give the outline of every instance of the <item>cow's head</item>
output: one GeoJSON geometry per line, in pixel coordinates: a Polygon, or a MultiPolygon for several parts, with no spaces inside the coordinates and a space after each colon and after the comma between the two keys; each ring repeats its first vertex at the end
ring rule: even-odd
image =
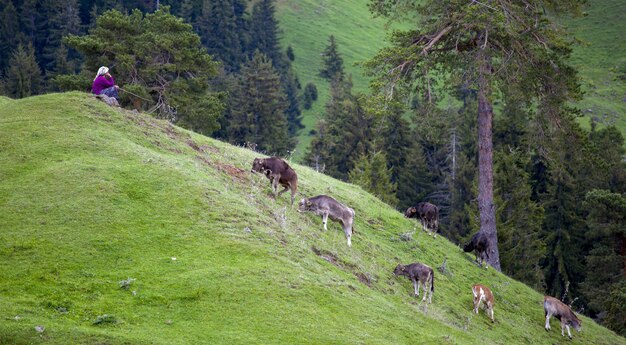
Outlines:
{"type": "Polygon", "coordinates": [[[393,274],[397,276],[400,275],[405,275],[406,273],[406,267],[404,265],[400,264],[398,264],[395,269],[394,268],[393,274]]]}
{"type": "Polygon", "coordinates": [[[472,242],[470,240],[470,242],[464,245],[463,247],[463,251],[466,252],[470,252],[474,250],[474,247],[472,242]]]}
{"type": "Polygon", "coordinates": [[[311,209],[312,204],[308,198],[304,198],[298,203],[298,207],[297,211],[299,212],[303,212],[311,209]]]}
{"type": "Polygon", "coordinates": [[[255,158],[252,164],[252,168],[251,171],[252,173],[261,172],[265,172],[264,169],[264,160],[260,158],[255,158]]]}
{"type": "Polygon", "coordinates": [[[570,320],[569,323],[573,328],[579,332],[581,331],[582,327],[582,320],[578,319],[574,313],[572,311],[573,317],[574,315],[573,319],[570,320]]]}
{"type": "Polygon", "coordinates": [[[405,212],[405,217],[410,218],[411,218],[415,217],[417,213],[417,209],[414,207],[409,207],[405,212]]]}

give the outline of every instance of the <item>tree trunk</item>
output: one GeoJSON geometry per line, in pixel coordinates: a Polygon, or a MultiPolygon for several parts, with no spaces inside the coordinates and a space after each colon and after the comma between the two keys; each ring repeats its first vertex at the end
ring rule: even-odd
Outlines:
{"type": "Polygon", "coordinates": [[[478,206],[480,217],[480,231],[487,235],[489,242],[489,256],[487,263],[497,270],[501,272],[495,217],[495,206],[493,200],[493,153],[492,130],[493,110],[490,99],[491,93],[491,87],[488,77],[491,72],[491,65],[487,53],[483,47],[478,53],[478,147],[479,168],[478,183],[478,206]]]}

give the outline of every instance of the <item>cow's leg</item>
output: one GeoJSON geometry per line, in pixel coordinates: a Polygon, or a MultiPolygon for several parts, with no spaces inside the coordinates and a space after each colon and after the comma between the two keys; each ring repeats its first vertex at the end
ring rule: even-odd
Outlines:
{"type": "Polygon", "coordinates": [[[478,308],[480,308],[480,303],[483,301],[482,296],[478,295],[480,296],[474,297],[474,311],[477,315],[478,313],[478,308]]]}
{"type": "Polygon", "coordinates": [[[294,187],[290,184],[291,194],[291,206],[293,206],[295,198],[295,196],[296,192],[294,187]]]}
{"type": "Polygon", "coordinates": [[[271,176],[274,179],[271,179],[273,192],[275,197],[277,196],[278,191],[278,187],[280,176],[281,175],[276,174],[271,176]]]}
{"type": "Polygon", "coordinates": [[[550,325],[549,320],[551,316],[551,314],[547,312],[546,313],[546,319],[545,328],[546,330],[550,330],[551,329],[550,325]]]}
{"type": "Polygon", "coordinates": [[[438,230],[438,221],[436,218],[433,222],[434,225],[433,226],[434,238],[436,238],[438,230]]]}
{"type": "MultiPolygon", "coordinates": [[[[428,279],[427,279],[421,283],[422,286],[424,290],[424,294],[422,300],[422,302],[426,301],[427,297],[429,293],[429,290],[427,285],[428,279]]],[[[429,304],[430,302],[430,297],[429,299],[429,304]]]]}
{"type": "Polygon", "coordinates": [[[284,189],[279,192],[278,195],[279,196],[288,190],[289,190],[289,186],[284,186],[284,189]]]}
{"type": "Polygon", "coordinates": [[[565,325],[561,320],[561,324],[562,336],[564,336],[565,325]]]}
{"type": "MultiPolygon", "coordinates": [[[[424,288],[427,293],[428,293],[428,303],[432,303],[432,296],[433,292],[432,291],[429,287],[429,283],[432,284],[431,280],[427,279],[427,280],[424,285],[424,288]]],[[[426,297],[426,292],[425,295],[424,297],[426,297]]],[[[432,277],[431,278],[432,280],[432,277]]]]}
{"type": "Polygon", "coordinates": [[[565,327],[567,330],[568,336],[571,340],[572,336],[570,330],[569,324],[568,326],[566,323],[565,327]]]}
{"type": "Polygon", "coordinates": [[[414,287],[414,294],[417,298],[419,295],[419,285],[418,281],[414,278],[412,278],[413,283],[414,287]]]}
{"type": "Polygon", "coordinates": [[[327,230],[327,224],[328,216],[329,216],[328,212],[324,212],[322,216],[323,220],[324,230],[327,230]]]}
{"type": "Polygon", "coordinates": [[[342,225],[346,239],[347,237],[348,246],[351,247],[351,234],[352,236],[351,224],[343,224],[343,222],[342,221],[342,225]]]}
{"type": "Polygon", "coordinates": [[[494,309],[492,305],[489,305],[489,312],[492,322],[495,322],[494,315],[494,309]]]}

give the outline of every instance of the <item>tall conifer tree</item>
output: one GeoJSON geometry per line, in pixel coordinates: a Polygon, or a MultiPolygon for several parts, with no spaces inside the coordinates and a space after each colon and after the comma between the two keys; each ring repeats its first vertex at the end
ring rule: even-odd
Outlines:
{"type": "Polygon", "coordinates": [[[22,98],[38,94],[41,86],[41,72],[35,58],[34,49],[31,44],[25,49],[20,43],[17,48],[13,53],[9,61],[9,67],[6,72],[5,83],[6,92],[10,97],[17,98],[22,98]]]}
{"type": "MultiPolygon", "coordinates": [[[[380,92],[391,94],[398,87],[418,88],[430,96],[434,76],[451,80],[466,79],[477,91],[478,109],[478,204],[482,231],[489,237],[490,247],[489,264],[500,271],[500,265],[493,194],[493,153],[492,132],[494,88],[520,82],[533,91],[526,93],[553,100],[554,108],[559,108],[568,97],[575,96],[578,90],[572,72],[564,62],[570,50],[569,45],[556,25],[539,25],[535,23],[554,23],[545,10],[578,11],[582,1],[526,1],[522,4],[503,0],[492,1],[488,5],[481,2],[443,2],[434,0],[422,1],[370,0],[370,8],[374,14],[396,19],[419,20],[414,26],[420,29],[395,32],[392,39],[394,46],[384,49],[368,64],[382,79],[380,92]],[[535,69],[539,65],[549,66],[539,75],[535,69]]],[[[558,115],[558,111],[553,111],[546,115],[558,115]]]]}
{"type": "Polygon", "coordinates": [[[245,61],[244,51],[243,30],[240,26],[242,13],[236,13],[235,10],[240,0],[204,0],[203,2],[201,15],[197,18],[196,25],[199,31],[204,46],[207,47],[209,53],[222,62],[228,71],[237,71],[242,63],[245,61]]]}
{"type": "Polygon", "coordinates": [[[267,56],[257,50],[251,60],[244,65],[241,70],[241,83],[234,97],[237,101],[232,110],[228,132],[230,142],[241,144],[256,144],[258,149],[271,154],[285,155],[293,147],[293,143],[289,136],[287,120],[285,114],[287,103],[280,82],[280,77],[267,56]]]}
{"type": "Polygon", "coordinates": [[[322,53],[323,67],[320,71],[318,75],[327,80],[330,81],[338,76],[338,79],[341,80],[344,78],[343,60],[338,50],[337,44],[333,35],[329,36],[329,44],[322,53]]]}

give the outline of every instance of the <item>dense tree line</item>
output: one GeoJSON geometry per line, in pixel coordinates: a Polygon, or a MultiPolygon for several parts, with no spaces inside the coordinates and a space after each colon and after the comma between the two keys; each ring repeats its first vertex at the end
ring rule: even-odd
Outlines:
{"type": "MultiPolygon", "coordinates": [[[[502,271],[540,291],[563,299],[620,333],[625,334],[623,302],[625,279],[624,203],[626,196],[623,138],[615,127],[597,128],[594,123],[590,132],[584,131],[576,121],[578,112],[564,101],[577,97],[575,72],[555,55],[541,57],[538,52],[533,70],[527,70],[525,75],[509,75],[522,81],[499,84],[501,91],[487,98],[499,109],[493,119],[493,199],[502,271]],[[528,83],[540,86],[541,90],[531,96],[527,92],[528,83]],[[545,57],[553,63],[541,63],[545,57]]],[[[331,90],[324,118],[318,123],[313,142],[305,158],[307,164],[330,175],[358,184],[387,202],[402,209],[425,199],[441,207],[443,234],[457,243],[464,242],[481,227],[478,201],[479,153],[478,127],[479,93],[476,85],[461,83],[454,88],[437,86],[420,77],[417,81],[423,92],[414,88],[414,79],[403,88],[397,84],[393,94],[389,94],[389,85],[375,80],[373,86],[383,92],[368,96],[351,94],[350,77],[343,72],[339,44],[331,37],[322,57],[324,65],[319,74],[327,79],[331,90]],[[459,100],[460,107],[439,108],[436,102],[447,94],[459,100]]],[[[568,41],[560,40],[553,45],[565,58],[570,50],[568,41]]],[[[400,54],[391,48],[381,53],[379,61],[389,61],[400,54]]],[[[393,67],[383,68],[383,77],[388,77],[393,67]]],[[[398,42],[415,42],[400,36],[398,42]]]]}
{"type": "MultiPolygon", "coordinates": [[[[53,91],[77,89],[87,91],[99,65],[107,65],[123,89],[122,102],[157,114],[182,126],[238,144],[249,144],[266,153],[287,154],[296,144],[296,137],[301,127],[301,92],[299,82],[291,66],[294,55],[281,47],[279,23],[276,19],[273,0],[262,0],[251,4],[244,0],[129,1],[97,0],[66,0],[53,2],[38,0],[0,0],[0,92],[18,98],[53,91]],[[243,71],[264,58],[279,79],[265,85],[272,90],[261,90],[265,94],[257,95],[244,89],[260,77],[243,71]],[[242,104],[252,104],[254,99],[240,99],[266,95],[281,101],[272,110],[254,114],[256,123],[241,122],[242,104]],[[274,135],[284,143],[279,146],[270,145],[265,135],[274,135]],[[257,136],[235,135],[256,132],[257,136]],[[215,65],[207,59],[220,63],[215,65]]],[[[310,87],[307,100],[312,101],[310,87]]]]}

